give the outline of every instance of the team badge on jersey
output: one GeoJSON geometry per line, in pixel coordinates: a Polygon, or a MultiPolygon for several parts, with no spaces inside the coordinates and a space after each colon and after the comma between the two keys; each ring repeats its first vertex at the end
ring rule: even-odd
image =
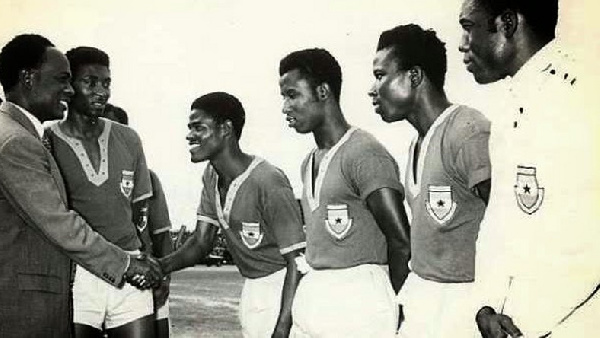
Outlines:
{"type": "Polygon", "coordinates": [[[545,189],[539,186],[536,175],[536,167],[517,166],[517,181],[514,187],[515,196],[519,207],[524,212],[530,215],[536,212],[540,208],[543,201],[545,189]]]}
{"type": "Polygon", "coordinates": [[[125,197],[130,198],[132,192],[134,187],[134,171],[122,170],[122,177],[120,187],[121,191],[125,197]]]}
{"type": "Polygon", "coordinates": [[[348,216],[348,206],[345,204],[337,204],[335,205],[327,205],[327,219],[325,220],[325,224],[326,228],[330,234],[339,240],[343,239],[348,232],[352,225],[352,220],[348,216]]]}
{"type": "Polygon", "coordinates": [[[264,235],[261,231],[260,224],[258,223],[252,223],[242,222],[242,231],[240,231],[241,238],[244,244],[250,249],[254,249],[260,244],[262,240],[264,235]]]}
{"type": "Polygon", "coordinates": [[[452,190],[450,186],[438,186],[430,185],[428,188],[428,198],[426,201],[426,209],[431,217],[439,224],[443,224],[452,218],[456,210],[457,206],[453,198],[452,190]]]}

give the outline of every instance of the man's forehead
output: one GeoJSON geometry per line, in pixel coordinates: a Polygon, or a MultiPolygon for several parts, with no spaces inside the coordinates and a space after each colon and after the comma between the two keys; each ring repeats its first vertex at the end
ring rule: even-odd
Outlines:
{"type": "Polygon", "coordinates": [[[478,2],[477,0],[464,0],[461,9],[460,17],[461,19],[466,18],[464,19],[471,18],[473,15],[478,14],[486,14],[482,7],[478,2]]]}
{"type": "Polygon", "coordinates": [[[377,51],[373,60],[373,65],[381,65],[379,66],[387,65],[391,63],[396,60],[392,57],[394,56],[392,52],[393,52],[394,47],[390,46],[379,50],[377,51]]]}
{"type": "Polygon", "coordinates": [[[96,63],[91,63],[89,64],[81,65],[76,73],[81,74],[91,74],[89,73],[106,75],[110,76],[110,70],[107,66],[96,63]]]}
{"type": "Polygon", "coordinates": [[[65,55],[57,49],[53,47],[48,47],[44,55],[44,60],[40,68],[42,71],[46,70],[50,70],[60,72],[70,72],[69,63],[65,55]]]}
{"type": "Polygon", "coordinates": [[[300,85],[303,81],[307,83],[308,83],[308,81],[305,76],[302,75],[301,71],[297,69],[293,69],[283,74],[280,78],[279,82],[280,86],[289,86],[300,85]]]}
{"type": "Polygon", "coordinates": [[[189,117],[189,123],[205,123],[209,121],[212,121],[212,118],[205,111],[201,109],[196,108],[191,110],[189,117]]]}

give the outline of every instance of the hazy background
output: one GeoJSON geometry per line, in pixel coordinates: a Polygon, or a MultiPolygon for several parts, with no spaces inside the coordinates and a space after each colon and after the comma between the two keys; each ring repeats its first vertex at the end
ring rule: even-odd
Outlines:
{"type": "MultiPolygon", "coordinates": [[[[463,67],[458,47],[461,31],[458,21],[461,0],[275,1],[195,0],[147,1],[104,0],[100,1],[70,0],[0,0],[0,42],[2,46],[18,33],[37,33],[46,36],[64,51],[80,45],[95,46],[107,52],[111,58],[112,86],[111,102],[122,107],[129,113],[131,126],[141,135],[149,164],[160,176],[169,204],[174,227],[195,226],[195,209],[199,200],[203,165],[190,164],[186,138],[189,107],[194,98],[211,91],[227,91],[241,100],[247,112],[247,121],[241,143],[244,150],[261,156],[284,170],[290,179],[298,196],[301,191],[299,168],[301,160],[314,144],[312,135],[300,135],[288,128],[282,114],[278,83],[278,61],[292,51],[312,47],[325,47],[339,60],[343,71],[342,106],[349,122],[373,133],[397,157],[403,176],[407,149],[414,133],[407,123],[385,124],[374,113],[367,92],[372,82],[371,64],[380,32],[400,24],[415,23],[436,30],[448,49],[448,70],[446,88],[451,101],[485,109],[494,87],[478,87],[463,67]]],[[[560,36],[594,57],[600,56],[598,6],[591,0],[561,1],[560,36]]]]}

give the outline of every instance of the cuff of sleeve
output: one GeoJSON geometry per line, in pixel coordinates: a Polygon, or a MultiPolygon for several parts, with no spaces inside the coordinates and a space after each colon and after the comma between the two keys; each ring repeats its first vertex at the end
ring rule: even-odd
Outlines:
{"type": "Polygon", "coordinates": [[[285,248],[281,248],[280,251],[281,254],[284,255],[293,251],[306,248],[306,242],[300,242],[302,243],[297,243],[292,245],[285,248]]]}
{"type": "Polygon", "coordinates": [[[201,215],[197,215],[197,220],[200,221],[205,222],[209,224],[211,224],[218,227],[219,226],[219,222],[218,221],[206,216],[201,215]]]}
{"type": "Polygon", "coordinates": [[[487,167],[482,167],[476,170],[472,171],[470,175],[468,184],[470,189],[474,188],[476,185],[488,179],[490,179],[491,175],[491,168],[486,166],[487,167]]]}
{"type": "Polygon", "coordinates": [[[152,234],[156,235],[164,232],[170,231],[171,228],[169,227],[164,227],[153,231],[152,234]]]}
{"type": "Polygon", "coordinates": [[[399,192],[403,196],[405,196],[404,189],[402,185],[399,181],[393,181],[395,182],[390,182],[387,184],[375,185],[369,188],[364,190],[361,199],[366,201],[370,194],[380,189],[387,188],[395,190],[399,192]]]}
{"type": "Polygon", "coordinates": [[[142,200],[148,199],[149,198],[153,196],[152,192],[147,192],[149,193],[144,194],[133,199],[132,203],[136,203],[142,200]]]}

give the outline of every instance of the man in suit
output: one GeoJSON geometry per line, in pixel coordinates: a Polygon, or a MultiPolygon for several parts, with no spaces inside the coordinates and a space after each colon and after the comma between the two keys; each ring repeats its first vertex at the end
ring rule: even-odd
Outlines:
{"type": "Polygon", "coordinates": [[[141,258],[133,258],[92,230],[83,218],[66,207],[66,196],[62,178],[55,162],[41,140],[42,122],[62,118],[65,103],[74,92],[70,84],[71,76],[67,59],[50,41],[40,35],[19,35],[6,44],[0,53],[0,82],[4,88],[6,100],[0,107],[0,221],[0,305],[0,337],[68,337],[70,333],[70,297],[71,259],[109,283],[119,286],[126,280],[141,287],[148,287],[163,277],[152,261],[141,258]]]}

